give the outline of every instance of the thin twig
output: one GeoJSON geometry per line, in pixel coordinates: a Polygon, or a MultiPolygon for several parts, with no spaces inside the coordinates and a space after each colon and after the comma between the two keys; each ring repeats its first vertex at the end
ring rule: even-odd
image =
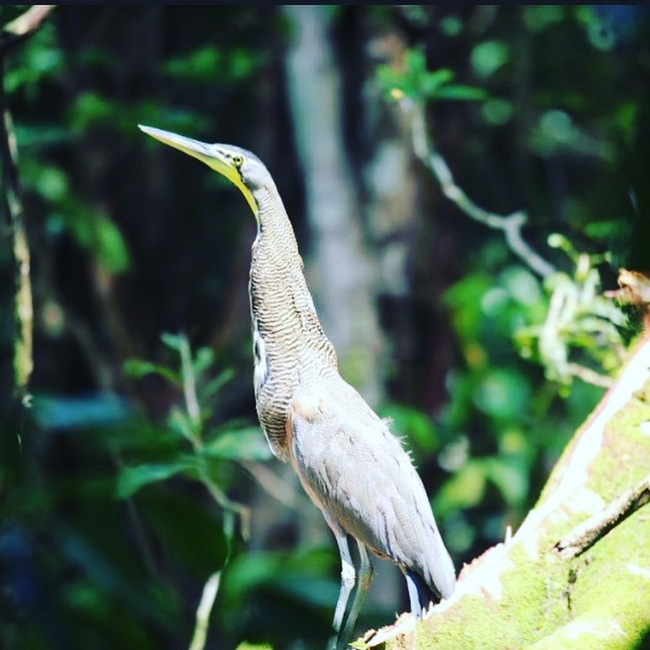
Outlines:
{"type": "Polygon", "coordinates": [[[194,632],[189,650],[203,650],[206,641],[210,615],[218,590],[221,576],[221,572],[219,571],[212,574],[206,582],[204,586],[200,602],[196,612],[196,622],[194,632]]]}
{"type": "Polygon", "coordinates": [[[240,465],[250,473],[256,481],[269,495],[288,508],[295,508],[295,492],[290,484],[279,477],[263,463],[247,461],[241,461],[240,465]]]}
{"type": "Polygon", "coordinates": [[[24,36],[38,29],[51,12],[56,7],[53,5],[34,5],[25,12],[4,26],[2,30],[17,36],[24,36]]]}
{"type": "Polygon", "coordinates": [[[596,386],[604,388],[610,388],[614,383],[614,379],[608,376],[599,373],[591,369],[576,363],[568,363],[567,368],[570,374],[580,379],[584,382],[596,386]]]}
{"type": "Polygon", "coordinates": [[[609,504],[603,511],[593,516],[574,529],[571,533],[557,543],[555,549],[563,559],[570,559],[585,552],[610,531],[637,510],[650,502],[650,475],[634,487],[626,491],[609,504]]]}
{"type": "Polygon", "coordinates": [[[555,268],[528,245],[522,236],[521,232],[528,218],[525,212],[521,211],[505,216],[487,211],[474,203],[455,182],[451,171],[445,160],[436,150],[431,139],[427,133],[423,106],[408,99],[401,99],[400,104],[403,111],[411,116],[411,120],[413,148],[416,155],[436,177],[445,196],[467,215],[471,218],[491,228],[503,231],[507,243],[511,250],[523,260],[531,269],[542,277],[547,277],[555,272],[555,268]]]}

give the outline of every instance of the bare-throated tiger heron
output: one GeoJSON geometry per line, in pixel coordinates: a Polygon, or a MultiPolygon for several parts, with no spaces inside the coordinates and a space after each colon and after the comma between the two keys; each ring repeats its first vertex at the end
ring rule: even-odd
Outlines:
{"type": "Polygon", "coordinates": [[[230,180],[241,190],[256,218],[258,229],[252,248],[249,289],[254,351],[254,390],[259,421],[274,455],[286,462],[290,462],[307,494],[321,511],[337,541],[342,563],[342,581],[333,621],[336,648],[346,648],[373,573],[367,550],[398,565],[406,577],[412,614],[420,618],[439,598],[449,598],[454,589],[455,571],[436,524],[425,489],[406,451],[359,394],[339,376],[336,352],[322,329],[303,274],[303,265],[289,218],[271,175],[263,163],[251,152],[232,145],[207,144],[162,130],[140,126],[144,132],[162,142],[195,157],[230,180]],[[349,545],[352,539],[358,546],[358,559],[353,560],[349,545]]]}

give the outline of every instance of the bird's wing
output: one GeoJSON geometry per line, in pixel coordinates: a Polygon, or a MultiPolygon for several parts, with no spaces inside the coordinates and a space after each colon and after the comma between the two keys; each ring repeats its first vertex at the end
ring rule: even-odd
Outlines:
{"type": "Polygon", "coordinates": [[[420,574],[434,591],[446,597],[453,591],[455,572],[436,525],[425,490],[410,458],[397,439],[367,405],[354,389],[341,380],[335,390],[306,392],[299,394],[293,404],[289,419],[289,429],[292,463],[306,491],[331,524],[352,535],[377,555],[390,558],[403,568],[420,574]]]}

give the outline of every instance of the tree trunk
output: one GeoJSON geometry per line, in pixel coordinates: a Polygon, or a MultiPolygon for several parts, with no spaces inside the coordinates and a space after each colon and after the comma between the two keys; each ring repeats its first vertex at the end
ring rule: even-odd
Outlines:
{"type": "Polygon", "coordinates": [[[308,219],[316,244],[311,266],[310,285],[313,290],[325,331],[337,350],[343,376],[359,390],[370,404],[377,405],[382,394],[381,375],[377,368],[382,346],[375,304],[374,281],[378,273],[364,245],[362,234],[359,204],[345,150],[342,125],[341,81],[329,35],[332,9],[324,6],[288,6],[283,9],[294,27],[293,40],[287,56],[287,80],[296,133],[297,148],[305,174],[308,219]]]}

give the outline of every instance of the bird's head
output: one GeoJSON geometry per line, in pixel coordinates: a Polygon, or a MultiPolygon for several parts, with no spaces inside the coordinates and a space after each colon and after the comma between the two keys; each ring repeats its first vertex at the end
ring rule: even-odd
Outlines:
{"type": "Polygon", "coordinates": [[[224,176],[241,190],[257,219],[259,207],[255,197],[256,190],[273,184],[271,176],[264,164],[252,153],[237,146],[224,144],[208,144],[170,132],[150,127],[139,125],[140,129],[152,137],[168,145],[196,158],[224,176]]]}

